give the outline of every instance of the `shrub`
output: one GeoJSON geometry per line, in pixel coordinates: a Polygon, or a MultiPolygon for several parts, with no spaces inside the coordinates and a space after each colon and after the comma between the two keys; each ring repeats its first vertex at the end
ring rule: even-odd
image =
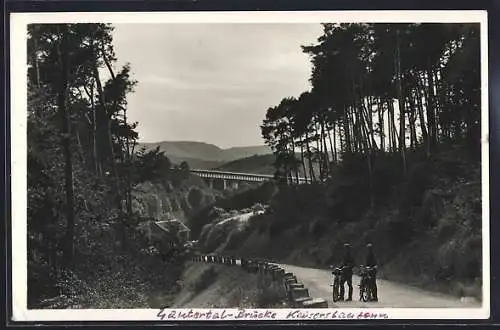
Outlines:
{"type": "Polygon", "coordinates": [[[260,281],[258,281],[257,290],[255,301],[256,308],[276,308],[283,307],[283,303],[286,298],[286,294],[282,286],[276,285],[272,285],[274,283],[266,282],[263,276],[259,274],[260,281]]]}
{"type": "Polygon", "coordinates": [[[203,199],[203,195],[201,191],[197,188],[194,188],[190,190],[188,194],[188,199],[189,203],[193,209],[195,209],[199,208],[203,199]]]}
{"type": "Polygon", "coordinates": [[[406,244],[411,241],[415,234],[414,222],[408,219],[394,218],[387,222],[387,228],[389,236],[391,239],[393,247],[396,248],[400,247],[406,244]]]}
{"type": "Polygon", "coordinates": [[[214,267],[210,265],[210,267],[205,269],[194,281],[189,284],[190,289],[195,293],[197,294],[201,292],[207,288],[216,281],[218,275],[214,267]]]}
{"type": "Polygon", "coordinates": [[[327,223],[326,225],[325,220],[317,219],[312,222],[309,227],[309,234],[310,234],[315,238],[319,238],[324,233],[327,228],[327,223]]]}
{"type": "Polygon", "coordinates": [[[238,248],[240,243],[243,241],[244,237],[244,232],[241,231],[237,229],[233,229],[229,234],[227,238],[226,243],[225,250],[227,251],[234,250],[238,248]]]}
{"type": "Polygon", "coordinates": [[[452,237],[455,233],[458,228],[457,219],[452,217],[448,215],[444,215],[441,219],[440,218],[436,229],[438,237],[441,240],[446,240],[452,237]]]}

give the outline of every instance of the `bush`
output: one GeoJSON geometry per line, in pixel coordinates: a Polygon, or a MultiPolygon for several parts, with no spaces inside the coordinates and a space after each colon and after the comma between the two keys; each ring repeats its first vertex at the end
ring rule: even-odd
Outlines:
{"type": "Polygon", "coordinates": [[[453,218],[448,215],[446,215],[439,219],[436,230],[439,239],[444,241],[452,237],[455,233],[458,228],[457,227],[457,219],[453,218]]]}
{"type": "Polygon", "coordinates": [[[224,227],[219,225],[213,225],[215,226],[211,226],[204,240],[199,242],[203,245],[204,251],[213,251],[218,248],[221,244],[223,244],[227,236],[226,228],[222,228],[224,227]]]}
{"type": "Polygon", "coordinates": [[[244,232],[241,231],[237,229],[233,229],[229,234],[227,238],[226,243],[227,243],[223,250],[227,251],[236,250],[239,246],[243,240],[244,236],[244,232]]]}
{"type": "Polygon", "coordinates": [[[215,266],[209,266],[211,267],[205,269],[194,281],[189,284],[190,289],[195,293],[197,294],[201,292],[207,288],[216,281],[218,275],[214,267],[215,266]]]}
{"type": "Polygon", "coordinates": [[[325,230],[327,230],[328,227],[324,220],[316,219],[318,220],[313,221],[310,226],[309,229],[309,234],[311,235],[315,238],[319,238],[324,234],[325,230]]]}
{"type": "Polygon", "coordinates": [[[261,234],[265,232],[268,228],[268,224],[272,221],[272,217],[268,215],[264,214],[260,214],[258,215],[254,215],[250,217],[248,221],[249,229],[252,230],[257,230],[259,234],[261,234]]]}
{"type": "Polygon", "coordinates": [[[414,222],[409,219],[402,219],[398,217],[394,218],[387,222],[387,229],[389,237],[391,237],[392,244],[394,248],[398,248],[406,244],[411,241],[414,237],[415,233],[414,222]]]}
{"type": "Polygon", "coordinates": [[[265,276],[258,274],[257,293],[255,298],[255,302],[256,308],[278,308],[283,307],[283,303],[286,299],[286,293],[282,285],[276,285],[266,280],[265,276]]]}
{"type": "Polygon", "coordinates": [[[283,308],[286,297],[284,291],[273,286],[268,287],[263,289],[259,289],[257,295],[256,304],[256,308],[283,308]]]}
{"type": "Polygon", "coordinates": [[[199,208],[203,199],[203,195],[201,191],[200,190],[196,188],[193,188],[189,191],[188,196],[188,200],[191,207],[195,209],[199,208]]]}

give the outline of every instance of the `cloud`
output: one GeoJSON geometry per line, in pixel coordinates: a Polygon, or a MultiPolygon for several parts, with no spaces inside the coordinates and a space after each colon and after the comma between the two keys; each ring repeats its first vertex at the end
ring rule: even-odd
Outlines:
{"type": "Polygon", "coordinates": [[[189,140],[204,141],[224,147],[240,145],[262,144],[259,128],[267,108],[276,104],[284,97],[298,95],[309,88],[308,80],[311,68],[309,58],[301,52],[300,45],[314,43],[321,33],[320,24],[138,24],[116,25],[114,33],[115,50],[120,63],[130,62],[134,78],[139,81],[135,93],[129,96],[129,112],[131,119],[140,122],[139,129],[141,139],[149,141],[170,140],[189,140]]]}

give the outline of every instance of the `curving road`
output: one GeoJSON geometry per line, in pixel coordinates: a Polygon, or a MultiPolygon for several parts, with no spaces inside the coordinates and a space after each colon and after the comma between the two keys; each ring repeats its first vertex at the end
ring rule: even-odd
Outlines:
{"type": "MultiPolygon", "coordinates": [[[[378,308],[382,307],[405,308],[458,308],[462,307],[467,308],[481,308],[481,303],[468,299],[461,299],[451,296],[427,291],[406,285],[383,280],[377,279],[378,294],[379,302],[376,303],[372,302],[365,303],[359,301],[359,292],[358,288],[359,280],[359,276],[353,276],[353,301],[333,304],[332,299],[332,293],[330,285],[331,281],[331,271],[311,268],[280,264],[288,272],[292,272],[297,278],[309,291],[310,296],[316,298],[322,298],[328,301],[329,307],[342,307],[344,306],[349,308],[364,307],[378,308]]],[[[347,298],[347,286],[346,284],[345,294],[347,298]]]]}

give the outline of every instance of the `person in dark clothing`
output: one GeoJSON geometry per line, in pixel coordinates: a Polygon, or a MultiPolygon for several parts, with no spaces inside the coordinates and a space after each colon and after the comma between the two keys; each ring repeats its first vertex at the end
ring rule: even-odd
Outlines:
{"type": "Polygon", "coordinates": [[[372,244],[368,244],[367,249],[366,266],[371,268],[370,273],[371,277],[370,275],[368,284],[372,289],[372,297],[371,297],[373,301],[378,301],[377,290],[376,278],[377,272],[377,261],[374,254],[372,244]]]}
{"type": "Polygon", "coordinates": [[[341,267],[342,267],[342,277],[340,291],[340,295],[341,299],[344,299],[345,288],[345,284],[347,281],[348,289],[348,297],[347,301],[352,301],[353,290],[352,281],[354,262],[351,251],[350,245],[347,243],[343,245],[345,249],[341,267]]]}

